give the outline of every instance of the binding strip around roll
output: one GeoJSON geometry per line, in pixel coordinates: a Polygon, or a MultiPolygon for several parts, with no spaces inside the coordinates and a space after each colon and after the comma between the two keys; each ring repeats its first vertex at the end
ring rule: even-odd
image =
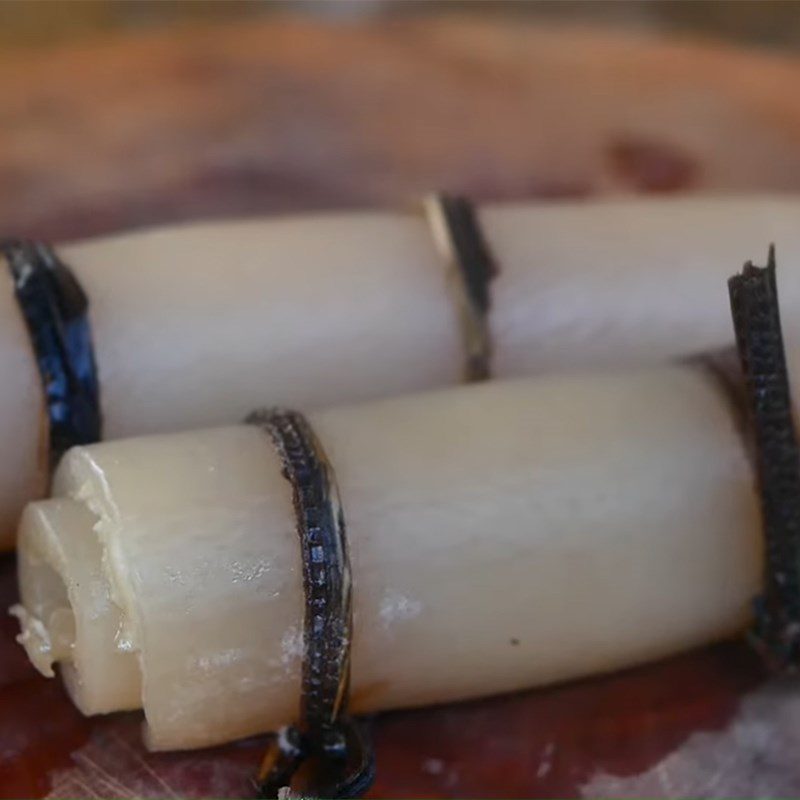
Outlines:
{"type": "Polygon", "coordinates": [[[762,269],[746,262],[742,273],[729,279],[729,292],[736,339],[744,379],[755,446],[755,457],[766,549],[764,587],[755,604],[756,620],[752,638],[770,663],[782,669],[797,668],[800,657],[800,452],[794,420],[779,312],[774,246],[770,248],[767,266],[762,269]]]}
{"type": "Polygon", "coordinates": [[[456,302],[465,350],[464,379],[469,382],[484,380],[491,376],[492,345],[488,317],[491,304],[490,282],[499,272],[480,228],[475,210],[471,202],[465,197],[436,193],[428,196],[422,200],[423,211],[430,227],[437,250],[448,270],[448,279],[456,302]]]}
{"type": "Polygon", "coordinates": [[[102,425],[99,384],[88,315],[88,300],[76,277],[49,246],[43,243],[25,240],[9,239],[0,241],[0,252],[6,259],[21,312],[28,330],[43,385],[48,426],[47,459],[51,471],[63,453],[74,445],[93,443],[101,439],[102,425]]]}
{"type": "Polygon", "coordinates": [[[261,427],[270,437],[282,462],[284,477],[291,483],[297,530],[301,542],[305,604],[300,722],[279,732],[271,741],[258,776],[258,786],[261,797],[277,797],[279,790],[290,784],[303,762],[310,762],[301,786],[291,786],[292,790],[318,797],[332,798],[361,796],[374,780],[374,759],[371,746],[357,722],[347,716],[350,675],[350,653],[352,633],[352,603],[351,576],[344,517],[333,470],[318,439],[303,415],[292,410],[273,409],[253,412],[245,421],[261,427]]]}

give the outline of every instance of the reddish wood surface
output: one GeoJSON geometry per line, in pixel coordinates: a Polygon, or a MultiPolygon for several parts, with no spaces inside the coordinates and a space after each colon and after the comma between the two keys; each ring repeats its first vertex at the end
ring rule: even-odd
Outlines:
{"type": "MultiPolygon", "coordinates": [[[[686,44],[655,42],[589,33],[433,21],[327,28],[285,19],[276,23],[122,39],[49,52],[0,54],[0,217],[5,233],[55,237],[79,237],[147,224],[200,217],[364,205],[391,205],[432,187],[469,191],[478,198],[522,198],[701,189],[800,189],[800,63],[794,60],[686,44]]],[[[600,774],[618,778],[614,792],[671,795],[791,794],[800,778],[793,755],[779,758],[752,730],[794,743],[795,719],[759,704],[753,730],[736,723],[752,692],[764,692],[759,665],[742,645],[728,643],[622,674],[565,686],[456,706],[383,715],[373,722],[380,767],[373,797],[574,797],[600,774]],[[724,765],[676,785],[669,780],[711,741],[724,765]],[[748,779],[726,783],[727,764],[744,764],[748,779]],[[642,773],[655,776],[656,783],[624,783],[642,773]]],[[[148,755],[142,750],[135,713],[86,721],[70,706],[57,682],[37,677],[13,642],[15,622],[0,616],[0,797],[84,797],[245,796],[263,743],[255,739],[206,753],[148,755]]],[[[0,558],[0,603],[7,606],[14,598],[13,557],[0,558]]]]}

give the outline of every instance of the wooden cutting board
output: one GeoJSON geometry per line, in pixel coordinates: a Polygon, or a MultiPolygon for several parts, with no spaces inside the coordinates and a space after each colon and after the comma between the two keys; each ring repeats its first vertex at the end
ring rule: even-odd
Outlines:
{"type": "MultiPolygon", "coordinates": [[[[718,47],[594,33],[458,20],[325,26],[285,18],[275,22],[104,40],[52,51],[0,53],[0,216],[3,234],[75,238],[157,223],[206,217],[399,204],[434,187],[468,192],[478,199],[526,199],[701,190],[798,190],[800,182],[800,61],[718,47]]],[[[454,706],[382,715],[372,722],[380,765],[373,797],[788,796],[800,793],[800,693],[791,683],[766,681],[755,659],[742,644],[729,643],[621,674],[555,688],[454,706]]],[[[15,622],[0,620],[0,797],[241,797],[253,794],[249,781],[264,745],[257,739],[202,753],[147,755],[141,747],[137,714],[85,720],[68,703],[58,683],[37,677],[14,642],[15,622]]],[[[14,601],[13,558],[0,559],[0,601],[4,607],[14,601]]]]}

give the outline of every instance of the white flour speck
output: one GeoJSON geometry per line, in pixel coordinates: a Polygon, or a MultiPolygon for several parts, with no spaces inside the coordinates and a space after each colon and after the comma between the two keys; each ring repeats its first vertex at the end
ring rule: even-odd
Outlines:
{"type": "Polygon", "coordinates": [[[423,606],[421,602],[410,598],[398,592],[392,590],[388,590],[382,600],[379,614],[384,627],[388,629],[397,622],[409,620],[416,617],[421,613],[423,606]]]}
{"type": "Polygon", "coordinates": [[[553,765],[553,759],[555,751],[555,743],[551,742],[547,744],[542,752],[540,762],[537,769],[536,776],[539,779],[546,777],[551,772],[553,765]]]}
{"type": "Polygon", "coordinates": [[[281,640],[281,663],[287,674],[294,672],[294,666],[297,661],[301,660],[304,654],[304,642],[303,631],[295,626],[290,626],[284,633],[281,640]]]}

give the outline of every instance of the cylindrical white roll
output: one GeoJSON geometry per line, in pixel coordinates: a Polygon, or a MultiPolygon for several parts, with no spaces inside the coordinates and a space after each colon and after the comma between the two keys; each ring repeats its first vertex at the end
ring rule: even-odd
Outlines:
{"type": "MultiPolygon", "coordinates": [[[[761,574],[760,526],[753,477],[725,395],[704,370],[674,367],[620,374],[549,377],[536,381],[487,384],[315,413],[309,418],[335,469],[346,519],[354,580],[353,709],[361,711],[448,701],[541,684],[635,664],[734,633],[745,626],[761,574]]],[[[34,557],[51,565],[51,574],[23,568],[23,643],[42,671],[54,660],[70,661],[87,683],[92,669],[108,672],[109,658],[126,657],[140,670],[149,744],[157,749],[199,747],[280,726],[298,714],[302,645],[302,578],[291,492],[270,438],[256,427],[241,426],[101,444],[69,451],[56,477],[58,499],[30,505],[19,540],[23,566],[34,557]],[[104,612],[103,630],[121,629],[102,645],[90,635],[65,541],[99,538],[102,567],[113,603],[104,612]],[[62,643],[70,605],[75,617],[73,643],[62,643]],[[85,520],[78,535],[67,518],[85,520]],[[53,588],[52,574],[60,574],[65,587],[53,588]]],[[[76,699],[87,713],[104,710],[139,687],[128,670],[114,687],[108,682],[76,699]]]]}
{"type": "MultiPolygon", "coordinates": [[[[107,438],[234,423],[257,404],[286,404],[306,409],[447,385],[459,381],[464,360],[456,309],[422,213],[344,214],[265,221],[201,224],[120,236],[61,248],[62,257],[72,266],[89,295],[107,438]]],[[[479,216],[501,272],[492,285],[491,329],[496,376],[516,376],[586,365],[630,365],[722,347],[733,342],[725,282],[748,259],[764,259],[769,241],[778,244],[779,280],[788,340],[800,343],[797,319],[800,308],[800,201],[790,198],[701,199],[697,198],[485,207],[479,216]]],[[[7,275],[0,288],[0,437],[14,457],[0,462],[0,544],[9,545],[21,504],[41,491],[43,479],[36,462],[41,410],[38,378],[7,275]]]]}

